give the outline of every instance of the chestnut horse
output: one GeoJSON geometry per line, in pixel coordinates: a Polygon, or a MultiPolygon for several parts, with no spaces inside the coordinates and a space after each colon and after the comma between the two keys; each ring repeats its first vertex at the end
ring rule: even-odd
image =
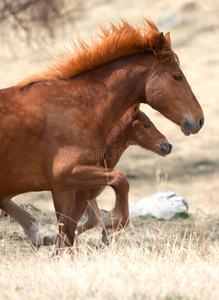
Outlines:
{"type": "MultiPolygon", "coordinates": [[[[79,47],[72,53],[68,52],[45,72],[31,77],[12,87],[0,90],[1,119],[0,128],[0,139],[1,143],[0,154],[1,179],[0,184],[0,208],[6,211],[12,197],[19,194],[31,191],[50,190],[55,196],[54,203],[56,211],[64,216],[63,231],[72,246],[74,239],[74,233],[71,220],[76,220],[75,199],[75,190],[94,190],[99,187],[109,185],[114,189],[117,201],[125,208],[120,220],[121,227],[127,224],[128,196],[129,185],[124,175],[120,172],[97,165],[104,157],[107,136],[129,108],[138,103],[146,103],[180,126],[185,135],[197,133],[204,124],[204,116],[202,110],[189,85],[181,69],[176,55],[171,48],[170,34],[163,35],[151,21],[148,28],[135,28],[126,22],[122,22],[118,27],[112,25],[109,30],[103,29],[101,38],[94,40],[91,46],[81,42],[79,47]],[[92,152],[92,156],[86,155],[92,152]]],[[[78,205],[80,212],[85,211],[87,207],[87,201],[81,201],[78,205]]],[[[29,231],[35,230],[30,226],[29,231]]]]}

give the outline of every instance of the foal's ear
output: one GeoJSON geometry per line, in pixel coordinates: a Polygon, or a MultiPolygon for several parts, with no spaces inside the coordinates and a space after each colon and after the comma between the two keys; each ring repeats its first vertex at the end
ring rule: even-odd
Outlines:
{"type": "Polygon", "coordinates": [[[138,103],[139,104],[135,104],[134,109],[134,116],[137,117],[139,112],[140,104],[138,103]]]}
{"type": "Polygon", "coordinates": [[[164,47],[165,43],[166,45],[166,40],[164,34],[163,36],[163,32],[161,32],[158,37],[157,39],[156,46],[155,50],[158,51],[162,51],[164,47]]]}
{"type": "Polygon", "coordinates": [[[140,103],[137,103],[136,105],[135,103],[134,110],[136,113],[138,111],[140,107],[140,103]]]}

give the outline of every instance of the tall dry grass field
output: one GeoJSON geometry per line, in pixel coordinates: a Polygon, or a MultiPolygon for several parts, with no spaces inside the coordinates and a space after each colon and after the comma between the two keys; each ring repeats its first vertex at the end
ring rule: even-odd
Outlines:
{"type": "MultiPolygon", "coordinates": [[[[219,288],[218,284],[219,272],[219,245],[218,241],[219,217],[212,217],[202,214],[183,219],[177,218],[171,221],[160,221],[152,219],[147,220],[140,218],[135,218],[124,233],[118,243],[113,243],[109,247],[97,247],[101,244],[99,238],[101,230],[97,229],[78,238],[77,245],[74,249],[73,254],[63,253],[57,258],[52,258],[53,248],[41,248],[38,252],[30,247],[29,242],[12,233],[19,228],[15,223],[6,219],[1,221],[0,246],[1,263],[0,268],[0,281],[1,299],[107,299],[111,300],[130,299],[197,299],[206,300],[219,298],[219,288]]],[[[47,231],[55,232],[55,215],[41,212],[36,215],[41,226],[47,231]]]]}
{"type": "MultiPolygon", "coordinates": [[[[215,0],[204,1],[164,0],[160,1],[138,0],[114,0],[108,1],[94,0],[84,1],[83,10],[78,13],[72,23],[66,23],[65,27],[60,29],[56,35],[57,41],[40,41],[36,28],[35,35],[31,38],[38,41],[30,48],[12,32],[5,31],[1,28],[7,38],[0,42],[0,89],[17,83],[25,77],[44,69],[47,62],[52,60],[51,53],[58,53],[60,45],[68,46],[71,38],[76,39],[79,33],[87,42],[97,32],[99,24],[107,26],[111,22],[116,22],[121,17],[141,25],[142,21],[141,16],[151,19],[165,32],[170,31],[174,49],[180,58],[182,68],[192,88],[203,108],[206,118],[204,127],[197,135],[185,137],[177,126],[164,118],[147,106],[141,105],[143,109],[174,145],[173,152],[166,158],[161,158],[132,146],[123,156],[116,169],[124,172],[131,183],[130,201],[135,201],[158,190],[172,190],[182,197],[186,197],[189,205],[189,218],[168,221],[133,219],[118,243],[113,243],[109,248],[99,247],[101,229],[96,229],[78,238],[78,244],[73,254],[64,253],[57,259],[52,259],[53,248],[42,248],[37,253],[25,239],[19,226],[7,218],[0,219],[0,299],[144,299],[161,299],[172,300],[191,299],[212,300],[219,299],[219,182],[219,154],[218,150],[219,140],[219,86],[218,82],[219,72],[219,2],[215,0]]],[[[42,234],[54,233],[57,229],[50,193],[41,192],[21,195],[16,198],[17,203],[31,202],[42,210],[36,214],[42,234]]],[[[110,209],[114,203],[114,195],[108,187],[99,198],[101,208],[110,209]]]]}

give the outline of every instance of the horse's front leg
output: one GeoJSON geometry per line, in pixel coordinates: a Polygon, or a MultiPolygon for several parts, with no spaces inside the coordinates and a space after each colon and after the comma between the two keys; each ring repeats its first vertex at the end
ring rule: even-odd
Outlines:
{"type": "MultiPolygon", "coordinates": [[[[114,232],[121,228],[124,228],[129,222],[128,196],[129,188],[129,184],[126,178],[123,173],[114,170],[108,169],[98,166],[94,166],[80,165],[73,169],[69,177],[65,176],[65,181],[60,180],[59,184],[61,184],[62,189],[69,189],[73,188],[77,190],[87,190],[97,188],[97,192],[102,186],[110,186],[114,189],[116,196],[116,205],[114,209],[110,214],[110,219],[109,217],[105,219],[104,224],[106,228],[113,228],[114,232]]],[[[80,213],[81,217],[85,211],[86,205],[84,205],[80,213]]],[[[77,199],[79,209],[81,204],[82,199],[77,199]]],[[[77,215],[77,221],[78,219],[79,215],[77,215]]]]}
{"type": "Polygon", "coordinates": [[[60,237],[57,244],[58,248],[63,246],[67,246],[69,247],[73,246],[75,234],[75,232],[77,225],[76,215],[75,196],[76,192],[77,191],[73,190],[72,191],[68,191],[60,192],[52,191],[53,200],[57,218],[59,226],[59,233],[60,237]],[[62,241],[63,245],[60,245],[62,241]]]}
{"type": "Polygon", "coordinates": [[[74,242],[75,232],[76,231],[78,222],[86,210],[88,205],[87,199],[80,199],[79,203],[76,203],[76,190],[66,191],[62,192],[52,191],[53,200],[57,219],[59,227],[59,234],[52,235],[48,235],[43,238],[43,245],[47,246],[56,244],[56,248],[68,247],[72,247],[74,242]]]}

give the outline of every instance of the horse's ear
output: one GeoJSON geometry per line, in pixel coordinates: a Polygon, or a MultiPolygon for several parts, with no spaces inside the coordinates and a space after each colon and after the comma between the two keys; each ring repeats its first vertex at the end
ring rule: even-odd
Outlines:
{"type": "Polygon", "coordinates": [[[166,40],[164,34],[163,36],[163,32],[161,32],[158,37],[157,39],[156,46],[155,50],[158,51],[162,51],[164,47],[165,43],[166,45],[166,40]]]}
{"type": "Polygon", "coordinates": [[[164,36],[169,43],[171,44],[170,33],[171,32],[167,32],[164,36]]]}

